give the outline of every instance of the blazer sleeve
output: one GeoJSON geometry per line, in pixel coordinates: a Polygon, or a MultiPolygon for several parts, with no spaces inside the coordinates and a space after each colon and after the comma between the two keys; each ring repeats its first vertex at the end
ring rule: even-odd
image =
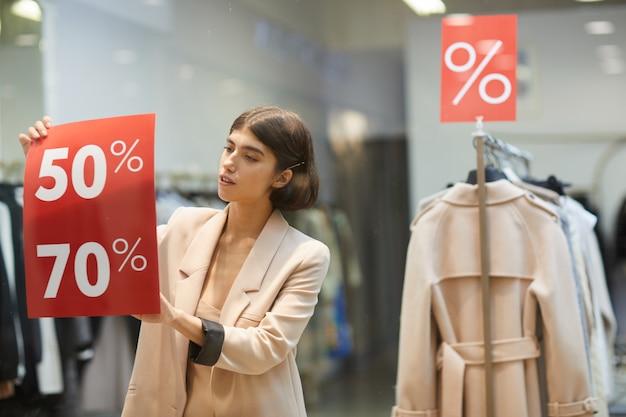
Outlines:
{"type": "Polygon", "coordinates": [[[306,326],[313,314],[322,283],[328,270],[330,255],[328,247],[319,241],[311,239],[297,246],[285,265],[279,269],[287,275],[271,306],[259,323],[248,327],[224,326],[224,336],[221,354],[215,366],[222,369],[245,374],[262,374],[284,360],[290,351],[295,348],[306,326]]]}
{"type": "Polygon", "coordinates": [[[192,362],[203,365],[212,366],[217,362],[221,354],[224,338],[224,328],[220,323],[201,318],[202,328],[204,335],[204,340],[202,346],[190,341],[189,346],[189,358],[192,362]]]}

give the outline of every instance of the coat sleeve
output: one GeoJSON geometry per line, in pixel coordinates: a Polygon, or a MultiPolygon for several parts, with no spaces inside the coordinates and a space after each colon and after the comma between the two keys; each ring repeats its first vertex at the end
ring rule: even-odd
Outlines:
{"type": "Polygon", "coordinates": [[[559,227],[535,227],[534,251],[537,261],[537,276],[530,288],[530,293],[536,298],[541,314],[543,330],[548,401],[548,415],[593,415],[597,407],[597,399],[592,397],[590,379],[588,355],[581,317],[581,307],[578,300],[573,266],[566,238],[559,227]]]}
{"type": "Polygon", "coordinates": [[[423,231],[423,225],[412,227],[412,232],[407,251],[400,318],[399,345],[396,392],[396,402],[392,409],[392,417],[428,417],[437,415],[436,366],[437,331],[432,312],[431,285],[426,273],[424,259],[428,259],[428,253],[430,246],[421,238],[423,231]]]}

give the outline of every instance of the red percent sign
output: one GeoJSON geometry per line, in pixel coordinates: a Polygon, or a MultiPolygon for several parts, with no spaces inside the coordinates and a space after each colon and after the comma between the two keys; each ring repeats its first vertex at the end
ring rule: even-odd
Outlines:
{"type": "Polygon", "coordinates": [[[480,116],[486,121],[496,121],[515,120],[516,116],[517,16],[513,15],[494,15],[487,16],[451,17],[442,19],[442,58],[441,109],[440,118],[441,122],[474,121],[480,116]]]}
{"type": "Polygon", "coordinates": [[[156,217],[154,175],[154,114],[94,120],[53,126],[45,140],[33,143],[27,157],[24,191],[24,254],[26,271],[27,303],[29,317],[58,317],[120,315],[159,312],[159,290],[156,245],[156,217]]]}

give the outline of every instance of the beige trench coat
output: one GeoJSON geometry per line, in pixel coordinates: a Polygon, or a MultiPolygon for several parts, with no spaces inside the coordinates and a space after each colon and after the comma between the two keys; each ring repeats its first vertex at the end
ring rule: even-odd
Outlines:
{"type": "MultiPolygon", "coordinates": [[[[221,354],[213,370],[211,391],[207,390],[206,395],[212,395],[216,417],[293,417],[306,415],[301,383],[295,359],[297,343],[313,312],[329,262],[329,251],[325,245],[290,227],[278,211],[273,212],[259,236],[234,283],[222,309],[220,322],[224,327],[224,341],[221,354]]],[[[169,220],[168,225],[159,227],[159,266],[161,290],[174,305],[190,314],[194,314],[215,246],[221,234],[228,212],[228,206],[223,211],[205,208],[179,208],[169,220]]],[[[181,417],[186,403],[186,377],[189,341],[168,326],[142,323],[135,360],[122,417],[181,417]]]]}
{"type": "MultiPolygon", "coordinates": [[[[556,214],[536,196],[504,180],[487,184],[487,209],[491,290],[495,416],[507,417],[570,416],[592,416],[597,404],[590,391],[589,367],[575,280],[567,241],[556,214]],[[545,368],[547,399],[541,398],[539,369],[545,368]],[[536,334],[539,321],[543,332],[542,349],[536,334]]],[[[412,234],[408,249],[402,302],[396,399],[392,412],[392,417],[486,417],[485,396],[479,224],[477,186],[459,182],[417,214],[411,226],[412,234]]]]}

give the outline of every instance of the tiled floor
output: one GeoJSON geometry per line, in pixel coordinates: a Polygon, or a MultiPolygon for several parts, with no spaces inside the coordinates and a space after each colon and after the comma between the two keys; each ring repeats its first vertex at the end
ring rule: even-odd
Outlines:
{"type": "MultiPolygon", "coordinates": [[[[390,417],[393,401],[393,387],[395,370],[381,365],[366,371],[357,372],[336,378],[320,388],[318,401],[308,406],[308,417],[390,417]]],[[[114,411],[95,412],[89,413],[83,417],[119,417],[121,413],[114,411]]]]}
{"type": "Polygon", "coordinates": [[[622,365],[617,367],[615,377],[614,393],[611,405],[611,416],[620,417],[626,417],[626,361],[624,361],[622,365]]]}
{"type": "MultiPolygon", "coordinates": [[[[339,378],[325,386],[320,394],[320,401],[317,407],[312,407],[309,411],[308,417],[390,417],[394,398],[393,390],[395,370],[386,369],[379,367],[366,372],[358,373],[339,378]]],[[[626,417],[626,362],[623,367],[618,368],[616,373],[615,392],[610,408],[610,417],[626,417]]]]}
{"type": "MultiPolygon", "coordinates": [[[[380,364],[365,371],[356,372],[334,379],[321,388],[318,401],[309,407],[308,417],[390,417],[393,403],[393,389],[395,370],[380,364]]],[[[616,393],[615,400],[611,407],[611,417],[626,417],[626,365],[623,370],[618,370],[615,387],[616,393]]],[[[88,414],[84,417],[120,417],[118,412],[88,414]]]]}
{"type": "Polygon", "coordinates": [[[310,406],[308,412],[308,417],[389,417],[394,400],[395,368],[384,363],[380,363],[366,370],[351,373],[333,380],[321,388],[318,404],[310,406]]]}

